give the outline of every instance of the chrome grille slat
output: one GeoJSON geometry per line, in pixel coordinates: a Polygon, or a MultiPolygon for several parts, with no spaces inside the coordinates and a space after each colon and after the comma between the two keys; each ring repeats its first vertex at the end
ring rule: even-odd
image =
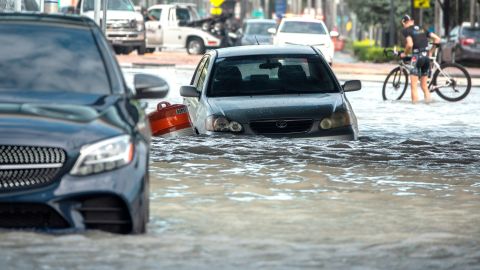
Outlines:
{"type": "Polygon", "coordinates": [[[260,134],[283,134],[300,133],[304,133],[309,131],[312,127],[313,123],[312,119],[279,119],[275,120],[266,120],[254,121],[250,122],[250,127],[255,133],[260,134]],[[283,125],[278,125],[279,122],[283,122],[283,125]]]}
{"type": "Polygon", "coordinates": [[[21,146],[9,145],[0,145],[0,192],[7,192],[21,190],[38,187],[52,183],[66,161],[66,154],[64,150],[59,148],[49,147],[21,146]]]}

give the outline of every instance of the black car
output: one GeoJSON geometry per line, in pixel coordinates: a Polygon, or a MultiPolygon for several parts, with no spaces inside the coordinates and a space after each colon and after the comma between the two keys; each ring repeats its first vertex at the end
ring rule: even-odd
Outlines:
{"type": "Polygon", "coordinates": [[[163,98],[169,89],[166,82],[155,76],[139,74],[135,77],[135,91],[127,88],[117,61],[101,31],[91,19],[78,16],[27,14],[14,14],[0,14],[0,227],[13,228],[30,228],[48,231],[64,231],[90,229],[98,229],[116,233],[141,233],[145,231],[149,215],[149,194],[148,175],[150,130],[139,98],[163,98]]]}
{"type": "Polygon", "coordinates": [[[480,61],[480,28],[477,24],[476,27],[472,27],[470,23],[464,22],[463,24],[455,27],[450,31],[448,39],[442,44],[441,49],[441,58],[442,62],[460,62],[464,61],[469,62],[476,62],[480,61]]]}

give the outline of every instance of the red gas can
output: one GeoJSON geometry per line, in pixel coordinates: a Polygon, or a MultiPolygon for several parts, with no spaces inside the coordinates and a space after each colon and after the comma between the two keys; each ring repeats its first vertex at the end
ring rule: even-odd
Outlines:
{"type": "Polygon", "coordinates": [[[189,120],[188,111],[186,106],[181,104],[171,104],[167,102],[160,102],[157,106],[157,110],[149,114],[148,115],[149,120],[152,131],[153,136],[171,137],[180,136],[193,135],[194,133],[189,120]]]}

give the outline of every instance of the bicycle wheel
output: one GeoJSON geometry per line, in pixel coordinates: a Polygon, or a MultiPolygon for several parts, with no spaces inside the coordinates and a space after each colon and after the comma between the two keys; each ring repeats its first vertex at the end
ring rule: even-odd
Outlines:
{"type": "Polygon", "coordinates": [[[388,75],[384,82],[382,92],[383,100],[400,100],[403,96],[408,86],[408,75],[406,70],[398,67],[392,70],[388,75]]]}
{"type": "Polygon", "coordinates": [[[458,64],[454,63],[445,63],[440,66],[442,71],[436,70],[433,76],[432,83],[433,88],[441,98],[452,102],[459,101],[466,97],[470,91],[471,87],[471,78],[467,70],[462,66],[458,64]]]}

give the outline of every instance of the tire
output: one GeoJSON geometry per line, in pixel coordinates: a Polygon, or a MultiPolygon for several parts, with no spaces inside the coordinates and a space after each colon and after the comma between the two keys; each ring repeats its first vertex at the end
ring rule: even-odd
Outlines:
{"type": "Polygon", "coordinates": [[[400,100],[405,93],[408,86],[408,74],[406,70],[398,67],[392,70],[388,75],[384,82],[383,86],[382,91],[383,100],[400,100]]]}
{"type": "MultiPolygon", "coordinates": [[[[450,83],[451,86],[441,87],[435,90],[438,95],[445,100],[453,102],[462,100],[468,95],[471,89],[471,78],[467,70],[461,65],[454,63],[445,63],[440,66],[443,71],[447,74],[453,79],[453,83],[450,83]]],[[[436,70],[433,76],[432,83],[433,87],[445,85],[449,85],[449,79],[441,74],[440,70],[436,70]]]]}
{"type": "Polygon", "coordinates": [[[140,196],[140,206],[139,212],[136,218],[138,221],[138,223],[136,227],[132,233],[135,234],[142,234],[146,233],[147,229],[147,225],[149,221],[150,216],[149,201],[149,180],[148,173],[144,178],[144,184],[142,192],[140,196]]]}
{"type": "Polygon", "coordinates": [[[113,47],[114,50],[116,54],[123,54],[124,50],[124,48],[122,47],[113,47]]]}
{"type": "Polygon", "coordinates": [[[141,46],[137,47],[137,54],[140,55],[144,55],[146,51],[146,46],[144,42],[141,46]]]}
{"type": "Polygon", "coordinates": [[[190,54],[195,54],[197,55],[206,53],[205,52],[205,45],[202,39],[195,37],[191,38],[187,41],[187,53],[190,54]]]}

